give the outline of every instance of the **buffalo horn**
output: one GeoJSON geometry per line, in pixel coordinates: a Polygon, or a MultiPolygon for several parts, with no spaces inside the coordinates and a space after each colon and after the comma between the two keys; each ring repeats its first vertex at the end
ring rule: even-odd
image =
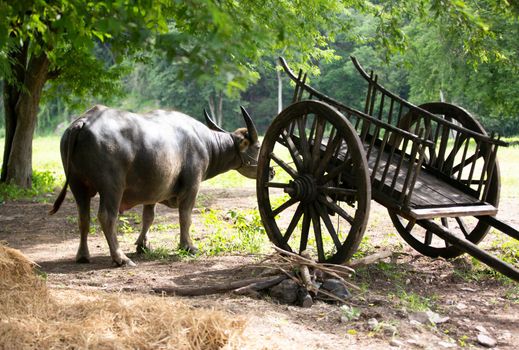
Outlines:
{"type": "Polygon", "coordinates": [[[204,114],[206,121],[206,123],[211,130],[219,131],[222,132],[226,132],[226,131],[217,125],[212,119],[209,115],[206,109],[204,109],[204,114]]]}
{"type": "Polygon", "coordinates": [[[258,136],[256,128],[250,116],[243,106],[240,106],[242,113],[246,123],[249,136],[252,142],[253,143],[257,142],[258,138],[258,136]]]}

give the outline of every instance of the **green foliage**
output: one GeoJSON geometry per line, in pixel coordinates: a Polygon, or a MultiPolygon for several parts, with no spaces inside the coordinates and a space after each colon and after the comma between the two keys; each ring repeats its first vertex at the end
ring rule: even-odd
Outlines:
{"type": "Polygon", "coordinates": [[[419,295],[413,292],[408,292],[402,289],[397,293],[394,297],[398,298],[403,305],[409,310],[414,311],[423,311],[430,310],[433,306],[434,302],[432,298],[419,295]]]}
{"type": "Polygon", "coordinates": [[[161,223],[155,223],[151,226],[150,231],[155,232],[163,232],[167,231],[178,230],[180,227],[181,226],[177,223],[169,223],[165,224],[161,223]]]}
{"type": "MultiPolygon", "coordinates": [[[[461,267],[456,269],[456,274],[462,278],[468,280],[473,280],[477,281],[490,278],[500,280],[504,285],[515,286],[515,282],[495,270],[472,257],[470,259],[470,264],[466,264],[461,267]]],[[[494,232],[495,237],[491,244],[491,253],[501,260],[514,266],[519,266],[519,241],[499,232],[494,232]]]]}
{"type": "Polygon", "coordinates": [[[114,83],[118,84],[116,79],[122,72],[113,64],[122,62],[122,58],[131,54],[138,48],[145,47],[150,44],[149,39],[153,33],[167,32],[166,14],[170,8],[169,1],[156,1],[137,4],[133,0],[83,2],[60,0],[51,2],[18,1],[1,3],[0,20],[0,73],[8,82],[17,84],[19,79],[12,59],[28,42],[29,57],[45,55],[51,61],[50,70],[51,76],[56,78],[55,86],[64,85],[68,92],[67,97],[71,93],[81,95],[91,91],[113,93],[114,83]],[[102,59],[104,54],[110,61],[102,59]]]}
{"type": "MultiPolygon", "coordinates": [[[[50,192],[61,185],[60,178],[50,171],[42,171],[34,170],[32,177],[32,187],[28,189],[22,188],[13,184],[5,183],[0,183],[0,204],[7,200],[12,200],[27,199],[35,197],[39,197],[50,192]]],[[[36,198],[41,199],[45,200],[45,198],[36,198]]]]}
{"type": "Polygon", "coordinates": [[[121,233],[126,234],[134,233],[135,231],[134,227],[133,227],[128,218],[122,215],[121,214],[118,218],[119,221],[117,231],[121,233]]]}
{"type": "MultiPolygon", "coordinates": [[[[462,16],[462,21],[473,21],[475,25],[470,31],[449,31],[441,26],[432,26],[427,22],[413,21],[406,27],[412,39],[409,48],[403,56],[409,73],[410,99],[418,103],[439,100],[440,91],[447,101],[464,106],[478,117],[488,129],[508,135],[519,132],[516,112],[519,106],[519,98],[515,92],[519,87],[517,80],[512,78],[519,73],[519,65],[515,59],[519,51],[515,42],[519,34],[518,17],[510,14],[510,6],[496,1],[460,1],[465,7],[459,11],[472,11],[477,8],[477,14],[462,16]],[[483,31],[485,35],[477,35],[474,31],[483,31]]],[[[449,7],[449,16],[455,16],[449,7]]]]}
{"type": "MultiPolygon", "coordinates": [[[[507,134],[519,132],[516,111],[518,106],[517,83],[513,78],[517,73],[515,38],[519,35],[516,4],[494,0],[477,1],[473,0],[374,1],[360,0],[343,1],[319,0],[309,2],[251,1],[246,2],[199,0],[188,2],[157,1],[153,2],[116,1],[78,2],[62,0],[53,3],[11,2],[1,4],[0,27],[0,74],[10,82],[14,78],[10,57],[25,40],[32,40],[31,54],[46,50],[52,63],[50,72],[54,79],[46,87],[38,119],[38,133],[49,133],[94,103],[99,102],[135,111],[141,111],[159,107],[179,110],[200,119],[209,99],[223,94],[223,126],[229,130],[242,125],[237,105],[245,103],[263,132],[277,113],[276,57],[283,54],[292,66],[309,71],[313,85],[349,105],[362,109],[364,84],[347,59],[352,53],[368,68],[377,72],[384,85],[392,91],[417,103],[438,100],[440,89],[449,102],[459,103],[480,117],[488,128],[507,134]]],[[[291,91],[286,80],[283,86],[286,99],[290,99],[291,91]]]]}
{"type": "Polygon", "coordinates": [[[201,186],[208,188],[241,188],[245,187],[250,188],[254,188],[256,184],[255,180],[247,178],[242,175],[236,171],[231,171],[224,173],[203,182],[201,186]]]}
{"type": "Polygon", "coordinates": [[[369,235],[364,235],[359,245],[359,247],[352,257],[352,260],[361,258],[366,256],[374,252],[376,249],[371,241],[371,239],[369,235]]]}
{"type": "Polygon", "coordinates": [[[148,248],[144,248],[144,252],[143,256],[146,260],[150,260],[154,261],[155,260],[166,261],[172,259],[173,256],[175,256],[175,252],[172,250],[168,248],[163,246],[159,246],[159,247],[147,249],[148,248]]]}
{"type": "Polygon", "coordinates": [[[341,315],[341,319],[343,319],[343,318],[348,321],[352,321],[357,320],[360,318],[361,314],[361,310],[358,308],[353,306],[347,305],[342,305],[340,308],[341,315]]]}
{"type": "Polygon", "coordinates": [[[201,241],[201,247],[204,253],[208,255],[216,255],[228,253],[261,253],[268,245],[268,241],[257,210],[230,210],[223,215],[222,211],[212,210],[208,210],[203,213],[204,225],[211,230],[201,241]],[[229,219],[226,222],[225,218],[229,219]]]}

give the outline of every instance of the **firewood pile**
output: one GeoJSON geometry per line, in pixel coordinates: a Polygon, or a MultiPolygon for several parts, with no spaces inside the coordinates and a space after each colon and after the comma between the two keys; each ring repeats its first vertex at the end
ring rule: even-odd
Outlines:
{"type": "Polygon", "coordinates": [[[191,287],[179,286],[165,286],[152,288],[153,292],[183,296],[192,296],[231,292],[240,295],[244,295],[256,298],[269,297],[280,303],[309,307],[317,300],[321,300],[329,302],[342,303],[346,302],[351,296],[350,290],[360,290],[357,286],[349,281],[354,273],[354,269],[347,266],[314,262],[306,253],[299,255],[274,247],[276,253],[264,257],[259,263],[255,264],[259,271],[255,277],[228,281],[216,285],[191,287]]]}

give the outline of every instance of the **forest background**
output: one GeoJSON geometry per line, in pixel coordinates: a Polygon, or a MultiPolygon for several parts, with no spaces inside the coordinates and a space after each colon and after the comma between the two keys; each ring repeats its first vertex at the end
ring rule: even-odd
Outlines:
{"type": "MultiPolygon", "coordinates": [[[[145,20],[157,10],[155,27],[162,27],[162,34],[151,39],[143,37],[143,45],[138,45],[140,29],[124,28],[125,22],[108,17],[97,22],[99,28],[88,33],[92,43],[85,46],[85,38],[75,24],[58,12],[54,22],[43,22],[52,7],[43,1],[40,12],[16,12],[12,4],[1,2],[3,7],[14,11],[6,35],[0,62],[4,83],[0,88],[4,97],[0,102],[0,138],[5,137],[6,86],[23,91],[9,75],[14,71],[6,68],[17,39],[44,43],[37,47],[49,50],[45,44],[53,41],[45,36],[49,29],[72,40],[62,48],[55,45],[47,54],[50,64],[37,114],[36,135],[59,134],[69,122],[95,103],[142,113],[157,108],[178,110],[202,120],[204,107],[209,110],[220,125],[229,130],[239,126],[239,106],[244,104],[263,133],[281,108],[279,96],[290,94],[289,81],[282,77],[276,56],[285,55],[293,69],[301,67],[309,72],[311,86],[353,107],[362,108],[364,82],[348,59],[353,54],[367,69],[375,71],[386,88],[416,104],[441,100],[463,106],[479,119],[488,131],[495,131],[506,136],[519,134],[519,19],[519,7],[515,1],[497,0],[344,1],[272,2],[194,1],[169,8],[173,17],[164,16],[165,1],[156,3],[122,1],[92,3],[94,7],[103,5],[107,14],[115,8],[138,14],[136,18],[145,20]],[[122,39],[134,42],[140,48],[120,50],[122,39]],[[66,62],[60,68],[59,56],[64,54],[66,62]],[[17,28],[17,23],[27,22],[26,29],[17,28]],[[82,50],[69,50],[78,43],[82,50]],[[271,17],[272,22],[261,25],[271,17]]],[[[77,10],[80,5],[64,0],[60,4],[77,10]]],[[[40,49],[35,48],[32,55],[36,58],[40,49]]]]}

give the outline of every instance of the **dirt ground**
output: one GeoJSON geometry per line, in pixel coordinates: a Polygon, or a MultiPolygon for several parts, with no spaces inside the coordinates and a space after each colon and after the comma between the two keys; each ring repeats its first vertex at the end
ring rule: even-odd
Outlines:
{"type": "MultiPolygon", "coordinates": [[[[309,309],[278,304],[267,298],[258,300],[230,294],[177,298],[194,307],[215,307],[245,317],[248,321],[245,333],[247,348],[262,349],[339,349],[343,348],[370,349],[400,348],[405,349],[480,348],[477,338],[479,333],[486,333],[497,342],[496,349],[519,349],[519,288],[517,284],[504,282],[491,277],[478,279],[466,278],[470,274],[469,259],[458,259],[452,262],[424,257],[412,250],[396,233],[384,209],[374,203],[367,232],[374,249],[381,249],[385,246],[402,246],[390,273],[381,265],[373,265],[363,270],[355,279],[355,284],[365,286],[360,293],[354,292],[351,303],[360,313],[357,319],[348,320],[339,306],[318,302],[309,309]],[[442,320],[435,324],[413,320],[423,314],[409,308],[414,298],[429,303],[442,320]],[[404,292],[395,287],[395,278],[402,282],[404,292]]],[[[246,277],[247,271],[244,267],[255,262],[255,258],[250,256],[222,256],[162,261],[158,260],[150,261],[133,254],[137,233],[131,235],[130,239],[119,239],[123,248],[138,265],[133,268],[117,268],[112,266],[106,242],[102,234],[89,235],[89,244],[92,260],[90,264],[75,264],[74,259],[79,239],[77,230],[75,205],[69,194],[60,211],[53,217],[47,215],[51,203],[22,201],[8,202],[0,205],[0,241],[6,241],[9,246],[20,250],[39,265],[47,277],[47,284],[51,290],[102,290],[112,293],[149,293],[152,287],[171,284],[184,285],[208,285],[231,278],[246,277]]],[[[256,204],[255,190],[251,188],[232,190],[204,188],[201,193],[206,205],[218,209],[241,208],[254,208],[256,204]]],[[[515,227],[519,227],[519,196],[508,194],[502,201],[499,217],[515,227]]],[[[161,206],[158,210],[156,221],[166,223],[178,223],[177,212],[161,206]]],[[[193,223],[197,235],[211,234],[210,229],[204,227],[199,210],[194,210],[193,223]]],[[[170,241],[173,248],[178,242],[178,228],[168,232],[150,233],[163,236],[170,241]]],[[[54,195],[49,195],[49,202],[54,199],[54,195]]]]}

